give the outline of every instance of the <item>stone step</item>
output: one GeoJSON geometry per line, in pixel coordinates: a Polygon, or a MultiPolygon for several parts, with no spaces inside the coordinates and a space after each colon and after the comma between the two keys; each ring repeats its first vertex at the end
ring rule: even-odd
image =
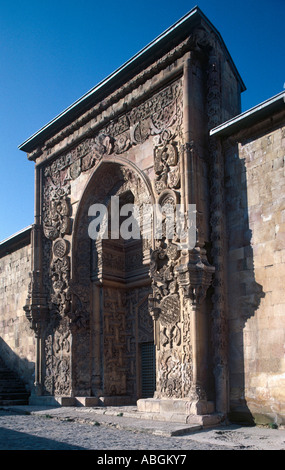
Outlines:
{"type": "Polygon", "coordinates": [[[0,376],[4,378],[13,378],[17,379],[17,375],[14,372],[5,370],[1,370],[0,372],[0,376]]]}
{"type": "Polygon", "coordinates": [[[4,384],[12,382],[16,384],[23,385],[23,383],[20,379],[12,377],[2,377],[0,373],[0,380],[2,384],[4,384]]]}
{"type": "Polygon", "coordinates": [[[4,393],[0,393],[0,399],[20,399],[25,399],[30,395],[26,392],[20,392],[18,393],[13,391],[13,392],[4,393]]]}
{"type": "Polygon", "coordinates": [[[27,405],[29,401],[29,394],[26,389],[24,384],[14,371],[8,368],[1,357],[0,359],[0,404],[5,406],[12,405],[27,405]]]}
{"type": "Polygon", "coordinates": [[[6,399],[8,400],[4,399],[5,400],[0,399],[0,406],[20,406],[24,405],[24,406],[28,405],[28,399],[11,399],[13,400],[6,399]]]}
{"type": "Polygon", "coordinates": [[[11,380],[7,381],[2,381],[1,376],[0,377],[0,392],[6,390],[21,390],[26,391],[26,389],[23,383],[11,380]]]}
{"type": "Polygon", "coordinates": [[[21,383],[16,383],[13,381],[11,381],[4,383],[1,382],[1,376],[0,379],[0,391],[2,387],[3,388],[9,389],[14,388],[20,388],[24,390],[26,390],[25,386],[21,383]]]}

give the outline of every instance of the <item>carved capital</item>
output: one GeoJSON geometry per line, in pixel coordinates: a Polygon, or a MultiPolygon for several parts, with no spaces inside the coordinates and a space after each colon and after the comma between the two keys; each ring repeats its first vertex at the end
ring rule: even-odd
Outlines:
{"type": "Polygon", "coordinates": [[[42,331],[45,329],[47,323],[48,315],[48,308],[46,300],[46,296],[41,290],[41,276],[39,271],[35,270],[30,273],[30,277],[31,279],[28,290],[28,295],[25,306],[23,306],[26,316],[30,323],[31,329],[35,330],[36,336],[40,336],[42,331]]]}
{"type": "Polygon", "coordinates": [[[178,278],[178,284],[183,290],[185,297],[191,299],[193,305],[199,305],[202,303],[206,296],[207,291],[211,284],[213,280],[213,275],[216,269],[212,266],[204,259],[200,255],[200,250],[193,250],[188,263],[182,264],[176,267],[176,271],[178,278]]]}
{"type": "Polygon", "coordinates": [[[32,302],[28,300],[26,304],[23,308],[25,312],[27,319],[29,320],[31,329],[33,329],[37,337],[40,337],[44,331],[47,325],[48,319],[48,313],[49,311],[47,306],[45,303],[45,299],[40,298],[36,299],[34,297],[32,302]]]}

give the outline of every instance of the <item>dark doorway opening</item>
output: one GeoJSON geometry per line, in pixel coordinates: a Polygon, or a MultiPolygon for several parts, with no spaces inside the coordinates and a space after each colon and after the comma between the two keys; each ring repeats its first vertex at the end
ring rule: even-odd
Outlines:
{"type": "Polygon", "coordinates": [[[156,382],[155,352],[155,347],[153,342],[144,342],[146,343],[141,343],[140,347],[141,351],[141,388],[142,398],[152,398],[154,394],[155,390],[156,382]]]}

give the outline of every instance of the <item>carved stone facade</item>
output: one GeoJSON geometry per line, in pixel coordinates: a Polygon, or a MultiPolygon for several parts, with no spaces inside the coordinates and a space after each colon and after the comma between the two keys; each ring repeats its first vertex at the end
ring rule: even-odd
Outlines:
{"type": "Polygon", "coordinates": [[[231,148],[210,131],[240,113],[240,94],[244,85],[220,36],[197,7],[182,22],[177,24],[171,41],[164,34],[99,87],[94,89],[22,146],[36,166],[36,211],[32,234],[32,261],[30,285],[24,310],[35,336],[36,363],[34,388],[31,402],[69,399],[69,403],[85,397],[93,398],[96,404],[122,404],[138,403],[138,409],[173,412],[183,416],[186,422],[200,419],[207,424],[216,423],[228,414],[231,376],[229,354],[230,320],[228,262],[228,197],[225,185],[229,165],[225,161],[225,148],[231,148]],[[111,221],[107,220],[106,238],[93,240],[88,229],[95,215],[89,209],[99,203],[110,210],[114,196],[119,199],[118,222],[125,220],[120,210],[125,203],[136,205],[141,223],[146,207],[160,206],[163,211],[161,237],[156,236],[153,219],[147,224],[139,224],[139,238],[124,239],[120,234],[113,236],[111,221]],[[196,243],[191,249],[184,247],[176,230],[172,238],[167,230],[168,211],[177,211],[177,204],[184,208],[182,220],[188,220],[190,207],[196,207],[196,243]]]}
{"type": "MultiPolygon", "coordinates": [[[[155,344],[155,369],[156,383],[149,398],[181,400],[193,414],[205,414],[210,408],[208,397],[213,401],[212,376],[204,372],[204,364],[214,356],[214,376],[219,376],[219,367],[224,367],[224,312],[220,309],[223,272],[222,264],[210,262],[222,243],[222,228],[210,221],[221,216],[222,191],[219,179],[223,168],[205,131],[205,127],[221,122],[226,109],[231,117],[238,112],[238,96],[230,105],[220,93],[224,80],[230,81],[238,91],[242,85],[234,66],[228,68],[224,78],[219,68],[227,63],[227,54],[215,33],[201,20],[184,39],[171,48],[164,46],[164,55],[133,76],[99,103],[52,135],[30,152],[30,158],[35,160],[38,174],[38,186],[37,243],[41,255],[33,272],[42,272],[37,287],[41,295],[41,303],[34,314],[33,298],[36,293],[32,290],[25,309],[38,338],[42,364],[37,377],[37,393],[43,396],[93,396],[105,403],[134,402],[142,397],[141,343],[155,344]],[[178,203],[184,207],[184,221],[189,216],[188,205],[196,204],[196,243],[192,250],[182,248],[178,234],[170,238],[166,228],[167,211],[162,223],[162,238],[156,239],[151,224],[138,240],[107,239],[92,241],[88,232],[89,208],[96,203],[110,207],[112,195],[136,205],[142,215],[143,204],[159,204],[162,209],[175,211],[178,203]],[[209,332],[200,342],[202,331],[210,331],[212,321],[217,334],[212,350],[209,332]],[[218,287],[213,297],[208,294],[210,286],[218,287]],[[207,182],[212,171],[212,186],[207,182]],[[208,211],[212,200],[211,217],[208,211]],[[207,102],[207,113],[202,109],[207,102]]],[[[226,412],[222,405],[217,411],[226,412]]]]}

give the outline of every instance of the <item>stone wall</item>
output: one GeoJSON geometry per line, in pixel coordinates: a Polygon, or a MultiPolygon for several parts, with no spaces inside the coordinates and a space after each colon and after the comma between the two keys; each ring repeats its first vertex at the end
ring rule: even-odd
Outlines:
{"type": "Polygon", "coordinates": [[[156,350],[156,398],[182,399],[190,414],[208,413],[215,398],[217,403],[216,412],[226,412],[225,387],[227,342],[225,326],[225,310],[222,300],[224,285],[223,261],[221,257],[223,232],[222,184],[223,170],[222,157],[212,145],[209,152],[208,130],[240,112],[239,99],[241,84],[219,38],[205,22],[202,28],[194,28],[191,37],[184,36],[181,43],[170,42],[160,58],[153,56],[122,78],[123,82],[113,82],[104,96],[94,92],[92,102],[82,104],[70,121],[70,116],[42,135],[40,145],[28,145],[28,158],[36,162],[36,204],[33,246],[32,286],[25,308],[39,342],[35,381],[38,395],[78,396],[118,397],[140,397],[140,379],[135,372],[139,365],[140,329],[134,325],[139,322],[140,309],[133,309],[135,295],[131,290],[151,283],[152,293],[148,299],[146,319],[153,321],[154,339],[156,350]],[[178,250],[179,237],[156,240],[153,236],[142,244],[143,261],[130,287],[128,279],[119,279],[115,266],[119,256],[109,246],[91,248],[88,226],[88,209],[96,202],[108,204],[113,195],[132,198],[141,210],[144,203],[176,208],[176,204],[185,204],[184,218],[188,216],[188,204],[197,204],[197,237],[195,250],[178,250]],[[216,268],[215,295],[206,295],[216,268]],[[122,317],[122,328],[118,328],[115,311],[122,317]],[[144,279],[139,279],[140,269],[150,271],[144,279]],[[211,241],[214,265],[210,265],[211,241]],[[115,288],[128,291],[123,297],[115,288]],[[106,293],[106,284],[114,290],[106,293]],[[96,268],[91,272],[91,259],[96,268]]]}
{"type": "MultiPolygon", "coordinates": [[[[154,321],[156,356],[156,398],[183,399],[189,397],[194,402],[207,402],[207,397],[214,397],[210,344],[210,323],[208,290],[215,268],[208,262],[205,244],[210,244],[208,168],[208,146],[207,125],[217,124],[239,112],[239,84],[233,70],[229,67],[220,43],[213,35],[195,32],[193,43],[172,50],[164,57],[141,72],[45,142],[44,146],[28,155],[36,161],[37,183],[37,243],[43,258],[34,256],[33,278],[39,273],[42,279],[35,282],[26,308],[42,343],[41,368],[36,368],[42,376],[36,377],[43,395],[108,396],[133,396],[136,385],[127,389],[127,382],[119,385],[118,369],[122,377],[127,366],[122,351],[130,347],[124,343],[132,331],[126,323],[118,336],[118,327],[104,327],[114,321],[115,304],[122,314],[123,296],[94,294],[94,303],[99,303],[96,296],[108,304],[105,311],[92,304],[92,280],[105,289],[104,273],[108,254],[116,265],[115,253],[97,249],[97,275],[90,275],[91,246],[88,231],[88,209],[96,202],[107,204],[111,196],[131,193],[137,206],[156,203],[163,206],[198,204],[198,239],[194,252],[178,249],[179,238],[144,241],[143,253],[145,266],[149,265],[149,273],[144,281],[152,284],[148,318],[154,321]],[[99,323],[102,348],[95,353],[90,340],[97,335],[99,323]],[[236,91],[230,99],[218,90],[229,87],[236,91]],[[39,297],[43,299],[41,319],[38,323],[39,297]],[[200,39],[206,45],[204,50],[193,44],[200,39]]],[[[218,331],[214,347],[219,350],[214,356],[218,370],[225,352],[222,323],[218,317],[220,310],[215,305],[216,320],[214,329],[218,331]]],[[[221,186],[213,184],[212,191],[216,217],[220,217],[221,186]]],[[[118,283],[114,267],[106,280],[118,283]]],[[[124,301],[131,312],[129,287],[124,286],[128,291],[124,301]]],[[[140,345],[134,334],[130,342],[138,350],[140,345]]],[[[216,183],[222,173],[213,168],[216,183]]],[[[127,353],[135,357],[130,348],[127,353]]]]}
{"type": "Polygon", "coordinates": [[[26,317],[23,309],[26,299],[30,280],[29,275],[31,267],[31,257],[30,230],[27,230],[20,235],[10,239],[0,245],[0,329],[1,333],[0,342],[0,355],[8,366],[17,372],[28,386],[31,387],[33,381],[35,352],[35,341],[34,334],[26,317]]]}
{"type": "Polygon", "coordinates": [[[284,355],[285,333],[284,312],[285,304],[284,287],[285,265],[285,202],[284,198],[285,178],[284,167],[285,135],[284,118],[281,115],[242,131],[228,141],[225,151],[226,170],[227,214],[229,241],[228,288],[229,296],[230,356],[230,391],[231,411],[235,416],[237,412],[253,417],[255,422],[273,421],[279,423],[284,418],[285,394],[285,364],[284,355]]]}
{"type": "Polygon", "coordinates": [[[238,131],[225,141],[219,143],[210,131],[239,113],[242,84],[219,38],[203,20],[199,29],[195,23],[191,36],[185,33],[154,56],[147,55],[133,70],[123,69],[105,85],[60,116],[22,148],[36,165],[36,199],[32,268],[29,262],[30,248],[28,243],[4,257],[2,288],[6,289],[2,317],[5,344],[14,352],[9,356],[34,360],[34,340],[22,308],[27,297],[25,310],[38,341],[35,375],[36,393],[44,396],[113,398],[140,398],[139,353],[142,332],[138,326],[140,320],[151,320],[156,351],[156,391],[154,397],[158,399],[187,400],[187,413],[208,413],[215,400],[215,410],[223,416],[227,413],[229,396],[231,415],[281,422],[284,402],[284,358],[285,328],[282,324],[285,227],[284,182],[284,116],[275,115],[266,122],[256,120],[248,127],[242,121],[238,131]],[[134,202],[142,209],[143,203],[164,205],[197,204],[197,239],[195,250],[178,250],[179,239],[155,240],[153,236],[136,252],[138,265],[128,273],[126,266],[134,252],[124,244],[124,256],[110,244],[91,243],[87,228],[90,221],[88,209],[95,203],[109,204],[111,197],[115,195],[134,202]],[[141,287],[148,289],[151,282],[152,293],[138,297],[141,287]],[[31,289],[26,296],[31,268],[31,289]],[[140,306],[148,314],[142,317],[140,306]],[[122,320],[120,329],[117,312],[122,320]]]}

